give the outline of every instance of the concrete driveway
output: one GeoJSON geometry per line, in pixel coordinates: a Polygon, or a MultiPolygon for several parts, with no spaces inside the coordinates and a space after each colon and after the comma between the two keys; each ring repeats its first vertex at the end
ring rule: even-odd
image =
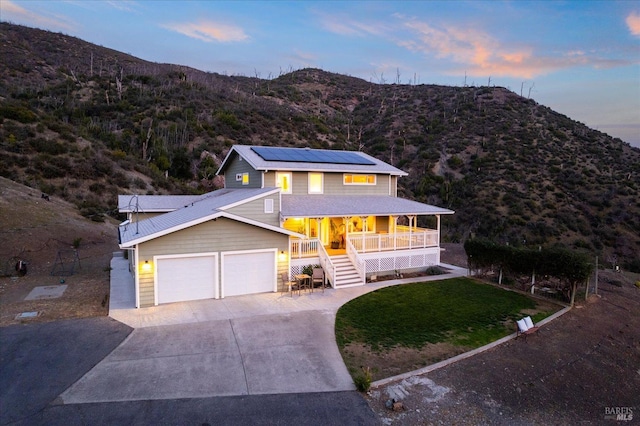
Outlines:
{"type": "MultiPolygon", "coordinates": [[[[135,329],[122,344],[60,396],[64,404],[99,402],[191,398],[220,396],[347,391],[356,389],[343,362],[335,341],[334,325],[336,310],[349,300],[379,288],[404,282],[400,281],[371,284],[366,286],[297,295],[292,298],[287,294],[275,293],[171,304],[141,309],[133,308],[132,278],[127,271],[127,261],[117,257],[112,260],[112,290],[110,316],[135,329]]],[[[465,270],[457,268],[447,276],[425,277],[429,280],[465,275],[465,270]]],[[[416,279],[403,280],[412,283],[416,279]]]]}

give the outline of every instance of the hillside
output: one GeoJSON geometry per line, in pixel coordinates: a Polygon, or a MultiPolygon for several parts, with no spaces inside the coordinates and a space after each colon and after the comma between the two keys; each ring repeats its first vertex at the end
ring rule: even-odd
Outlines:
{"type": "Polygon", "coordinates": [[[65,35],[2,23],[0,29],[0,175],[74,203],[84,215],[98,221],[115,210],[117,193],[181,193],[211,190],[224,184],[213,175],[231,144],[252,144],[362,150],[410,173],[400,181],[401,196],[457,210],[455,216],[444,221],[444,240],[459,243],[473,234],[516,245],[548,245],[560,243],[600,256],[600,260],[640,270],[640,150],[501,87],[449,87],[430,85],[376,84],[355,78],[314,69],[293,70],[271,79],[206,73],[183,66],[151,63],[65,35]]]}

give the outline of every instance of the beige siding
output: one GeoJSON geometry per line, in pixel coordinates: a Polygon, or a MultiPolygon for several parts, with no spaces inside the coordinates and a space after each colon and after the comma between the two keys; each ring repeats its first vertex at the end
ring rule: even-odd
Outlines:
{"type": "Polygon", "coordinates": [[[375,185],[344,185],[343,180],[343,173],[325,173],[324,178],[324,195],[389,195],[389,175],[377,175],[375,185]]]}
{"type": "MultiPolygon", "coordinates": [[[[224,218],[220,218],[215,221],[211,221],[182,230],[153,240],[140,245],[139,261],[141,265],[146,260],[152,260],[154,255],[165,255],[210,252],[234,251],[275,248],[279,251],[288,251],[288,237],[289,236],[224,218]]],[[[150,273],[140,277],[140,307],[152,306],[154,302],[154,287],[153,274],[150,273]]],[[[279,264],[278,272],[287,268],[279,264]]],[[[218,264],[218,275],[222,269],[218,264]]],[[[218,282],[221,283],[221,276],[218,276],[218,282]]]]}
{"type": "Polygon", "coordinates": [[[241,159],[235,152],[224,174],[225,176],[225,188],[262,188],[262,172],[254,170],[247,161],[241,159]],[[236,181],[236,174],[241,174],[246,172],[249,173],[249,185],[242,185],[242,181],[236,181]]]}
{"type": "Polygon", "coordinates": [[[255,220],[275,226],[280,226],[279,217],[279,198],[278,194],[273,194],[250,202],[225,210],[230,213],[255,220]],[[273,213],[268,214],[264,212],[265,199],[269,199],[273,200],[273,213]]]}
{"type": "MultiPolygon", "coordinates": [[[[343,173],[332,173],[324,172],[323,185],[324,195],[389,195],[390,181],[392,186],[391,195],[396,195],[396,190],[397,178],[387,175],[377,175],[376,180],[376,185],[344,185],[343,180],[343,173]]],[[[304,195],[308,194],[308,172],[292,172],[292,190],[293,195],[304,195]]],[[[265,172],[264,181],[265,187],[271,187],[275,186],[275,171],[265,172]]]]}

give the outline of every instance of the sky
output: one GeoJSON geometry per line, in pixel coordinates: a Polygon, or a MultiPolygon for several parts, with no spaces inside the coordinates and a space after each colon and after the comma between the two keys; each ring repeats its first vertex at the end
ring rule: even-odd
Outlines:
{"type": "Polygon", "coordinates": [[[502,86],[596,129],[640,148],[640,1],[496,1],[251,1],[53,0],[41,1],[0,0],[0,20],[67,34],[150,61],[185,65],[205,71],[264,78],[274,78],[289,71],[312,67],[380,83],[502,86]]]}

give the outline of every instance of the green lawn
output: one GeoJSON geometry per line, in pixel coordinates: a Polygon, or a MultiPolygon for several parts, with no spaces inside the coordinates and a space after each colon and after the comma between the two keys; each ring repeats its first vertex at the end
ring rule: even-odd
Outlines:
{"type": "MultiPolygon", "coordinates": [[[[482,346],[514,332],[513,321],[525,316],[525,312],[536,312],[536,302],[525,295],[500,289],[468,278],[456,278],[439,281],[401,285],[384,288],[364,295],[342,306],[337,314],[335,330],[338,345],[342,351],[350,343],[363,344],[378,352],[400,347],[419,349],[430,343],[446,343],[470,349],[482,346]]],[[[532,315],[534,323],[549,315],[553,311],[543,311],[532,315]]]]}

